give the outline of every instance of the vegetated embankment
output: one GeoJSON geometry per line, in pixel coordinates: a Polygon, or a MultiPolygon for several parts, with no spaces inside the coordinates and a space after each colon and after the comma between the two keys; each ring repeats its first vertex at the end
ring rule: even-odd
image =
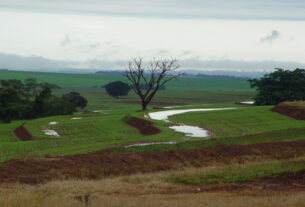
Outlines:
{"type": "MultiPolygon", "coordinates": [[[[283,102],[278,104],[273,108],[270,110],[287,116],[288,116],[298,120],[305,120],[305,107],[303,108],[298,106],[298,102],[283,102]]],[[[302,102],[303,104],[305,103],[303,102],[302,102]]]]}
{"type": "Polygon", "coordinates": [[[138,129],[141,134],[146,136],[151,135],[157,134],[161,132],[160,129],[156,128],[151,121],[146,120],[135,117],[126,117],[125,120],[127,124],[138,129]]]}
{"type": "Polygon", "coordinates": [[[22,141],[32,140],[33,138],[33,137],[29,131],[24,127],[24,124],[22,124],[22,125],[18,127],[13,131],[16,136],[22,141]]]}
{"type": "Polygon", "coordinates": [[[293,158],[305,155],[305,140],[300,140],[302,141],[262,143],[250,145],[237,145],[212,147],[196,150],[176,150],[156,152],[141,152],[113,153],[109,151],[103,151],[80,155],[65,156],[52,158],[38,159],[12,160],[6,162],[0,165],[0,183],[25,183],[34,184],[46,182],[51,180],[66,179],[98,179],[111,176],[129,175],[139,173],[147,173],[186,168],[187,167],[203,167],[212,166],[218,163],[229,165],[236,163],[242,163],[262,160],[287,159],[293,158]]]}

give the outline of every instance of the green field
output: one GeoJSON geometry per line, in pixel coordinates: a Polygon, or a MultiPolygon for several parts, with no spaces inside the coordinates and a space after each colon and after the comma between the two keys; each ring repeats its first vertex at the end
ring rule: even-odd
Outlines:
{"type": "MultiPolygon", "coordinates": [[[[156,97],[155,101],[163,103],[184,104],[179,107],[182,108],[238,107],[237,109],[225,111],[197,112],[187,113],[170,117],[174,124],[176,122],[202,127],[209,130],[213,135],[213,139],[191,138],[167,128],[168,123],[160,121],[153,121],[158,128],[162,131],[160,134],[149,136],[143,136],[134,128],[125,123],[126,117],[133,116],[143,118],[144,112],[140,111],[140,105],[134,104],[126,104],[126,102],[138,100],[134,93],[123,99],[116,99],[108,96],[105,92],[99,91],[93,91],[84,93],[88,99],[90,104],[84,112],[79,112],[72,116],[58,116],[26,121],[25,126],[32,134],[36,140],[28,141],[19,141],[13,133],[13,129],[21,125],[24,121],[15,121],[10,124],[0,124],[0,130],[1,134],[0,143],[0,155],[2,161],[9,159],[50,155],[54,156],[72,154],[83,153],[110,148],[118,150],[129,151],[155,151],[173,149],[177,149],[200,148],[210,146],[238,144],[248,144],[261,142],[299,140],[305,138],[305,122],[292,119],[270,111],[270,106],[266,107],[260,107],[236,105],[233,102],[244,100],[251,97],[254,93],[238,92],[166,92],[162,92],[156,97]],[[135,147],[126,149],[121,147],[121,144],[137,142],[143,142],[146,141],[177,141],[178,145],[155,145],[143,147],[135,147]],[[47,129],[51,129],[57,131],[60,136],[59,138],[46,135],[41,131],[47,129]],[[83,119],[72,120],[73,117],[80,117],[83,119]],[[50,122],[59,122],[55,125],[49,125],[50,122]],[[98,110],[96,113],[89,112],[98,110]]],[[[154,111],[162,110],[162,106],[151,106],[149,110],[154,111]]]]}
{"type": "MultiPolygon", "coordinates": [[[[283,203],[279,198],[286,197],[285,191],[304,189],[304,147],[305,133],[305,121],[293,119],[270,110],[273,106],[260,106],[242,105],[238,102],[253,100],[257,91],[250,90],[246,80],[229,79],[181,78],[168,85],[168,90],[159,91],[146,111],[142,111],[138,96],[131,91],[126,97],[115,98],[108,96],[104,89],[95,87],[123,77],[116,76],[14,72],[0,71],[1,79],[8,78],[24,79],[30,77],[35,77],[40,81],[56,83],[64,88],[53,92],[58,95],[72,91],[77,91],[88,100],[88,106],[72,115],[47,117],[31,120],[20,120],[7,124],[0,123],[0,163],[2,179],[0,201],[6,206],[46,206],[41,203],[47,203],[52,206],[56,203],[63,203],[69,206],[99,206],[112,194],[114,199],[107,206],[127,195],[128,200],[137,198],[146,190],[145,203],[149,197],[155,202],[163,199],[176,202],[186,191],[182,200],[189,199],[192,207],[195,202],[201,205],[203,200],[197,199],[218,192],[218,197],[213,196],[211,200],[220,201],[235,194],[236,200],[240,200],[240,194],[249,193],[257,207],[257,195],[262,194],[266,195],[265,207],[270,203],[269,195],[277,195],[273,207],[283,203]],[[220,111],[190,112],[169,117],[170,122],[152,120],[144,117],[145,113],[167,110],[207,108],[228,108],[234,109],[220,111]],[[141,118],[152,122],[161,132],[153,135],[144,136],[135,128],[126,123],[132,117],[141,118]],[[170,126],[180,124],[198,126],[207,130],[210,136],[203,138],[193,138],[172,130],[170,126]],[[33,140],[20,141],[12,131],[22,125],[33,135],[33,140]],[[142,146],[125,147],[129,145],[154,141],[161,142],[176,142],[172,144],[158,144],[142,146]],[[43,130],[54,130],[59,136],[46,135],[43,130]],[[84,154],[70,157],[57,157],[57,156],[84,154]],[[177,197],[163,197],[174,193],[177,197]],[[164,108],[168,106],[175,106],[171,109],[164,108]]],[[[304,102],[291,102],[290,105],[304,108],[304,102]]],[[[247,196],[241,206],[248,205],[251,197],[247,196]]],[[[303,205],[304,191],[299,191],[303,193],[297,201],[303,205]]],[[[225,201],[216,206],[227,206],[225,201]]],[[[128,202],[124,200],[119,206],[123,206],[128,202]]],[[[142,199],[137,207],[143,205],[142,199]]],[[[296,193],[291,191],[291,196],[296,193]]],[[[157,204],[151,206],[163,206],[157,204]]]]}
{"type": "Polygon", "coordinates": [[[163,106],[176,106],[180,108],[204,108],[227,107],[237,107],[233,110],[204,112],[191,112],[170,117],[171,124],[160,121],[153,121],[156,127],[162,131],[159,135],[143,136],[134,128],[126,124],[126,119],[133,116],[143,118],[145,113],[141,111],[140,105],[135,103],[140,99],[131,91],[128,96],[119,99],[108,96],[104,90],[91,87],[95,85],[101,85],[122,77],[100,75],[96,75],[17,72],[13,71],[0,71],[1,79],[10,78],[24,79],[30,77],[35,77],[40,81],[46,81],[59,84],[65,88],[55,93],[59,94],[73,90],[80,91],[88,100],[88,106],[72,116],[57,116],[25,121],[15,121],[9,124],[0,124],[0,161],[14,158],[53,156],[75,154],[107,149],[126,151],[156,151],[174,149],[181,149],[200,148],[219,145],[250,144],[261,142],[300,140],[305,138],[305,122],[292,119],[270,111],[272,106],[246,106],[234,104],[241,101],[253,100],[255,92],[246,87],[241,86],[247,81],[238,79],[217,79],[183,78],[172,83],[167,87],[171,90],[159,91],[148,110],[150,111],[164,110],[163,106]],[[212,139],[191,138],[181,133],[175,132],[167,127],[168,125],[180,123],[201,127],[208,130],[212,135],[212,139]],[[121,144],[147,141],[177,141],[177,145],[156,145],[141,147],[123,148],[121,144]],[[30,141],[19,141],[12,131],[23,123],[35,139],[30,141]],[[55,130],[61,137],[56,137],[45,135],[42,130],[55,130]],[[188,85],[188,81],[196,82],[196,84],[188,85]],[[55,125],[49,125],[50,122],[59,122],[55,125]],[[81,117],[73,121],[73,117],[81,117]]]}
{"type": "MultiPolygon", "coordinates": [[[[63,88],[92,88],[99,87],[113,81],[121,80],[125,80],[123,76],[118,75],[84,74],[74,74],[56,73],[36,72],[32,72],[10,71],[0,70],[0,79],[17,79],[24,80],[28,78],[36,78],[38,82],[48,82],[56,84],[63,88]]],[[[245,79],[230,79],[232,78],[225,79],[205,78],[187,77],[183,77],[172,81],[167,84],[166,87],[168,90],[199,91],[203,90],[208,91],[222,90],[223,91],[247,91],[252,90],[247,80],[245,79]]]]}

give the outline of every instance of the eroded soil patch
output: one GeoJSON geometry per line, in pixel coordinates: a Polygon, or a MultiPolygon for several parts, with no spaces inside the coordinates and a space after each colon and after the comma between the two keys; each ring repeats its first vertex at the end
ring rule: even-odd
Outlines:
{"type": "Polygon", "coordinates": [[[24,124],[22,124],[22,125],[18,127],[13,131],[15,135],[19,138],[19,140],[23,141],[32,140],[33,138],[33,137],[30,133],[24,126],[24,124]]]}
{"type": "Polygon", "coordinates": [[[98,179],[111,176],[128,175],[139,173],[147,173],[177,169],[181,169],[187,167],[201,167],[212,166],[216,163],[223,163],[227,165],[231,163],[242,163],[262,160],[287,159],[305,155],[305,141],[286,142],[262,143],[250,145],[239,145],[211,147],[197,150],[176,150],[157,152],[132,152],[115,154],[108,151],[103,151],[80,155],[64,156],[63,157],[39,159],[15,160],[7,161],[0,166],[0,183],[11,182],[16,182],[34,184],[40,183],[52,180],[65,179],[98,179]]]}
{"type": "Polygon", "coordinates": [[[159,128],[154,127],[153,123],[147,120],[140,119],[140,118],[133,117],[126,119],[126,123],[131,126],[134,127],[139,130],[139,132],[143,135],[152,135],[157,134],[161,132],[159,128]]]}
{"type": "Polygon", "coordinates": [[[296,106],[288,105],[284,103],[280,103],[270,110],[284,115],[285,115],[298,120],[305,120],[305,109],[300,108],[296,106]]]}

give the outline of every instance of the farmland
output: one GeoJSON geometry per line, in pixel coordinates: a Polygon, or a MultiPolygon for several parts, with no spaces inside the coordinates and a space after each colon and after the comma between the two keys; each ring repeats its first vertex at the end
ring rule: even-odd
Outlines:
{"type": "MultiPolygon", "coordinates": [[[[15,79],[24,80],[28,78],[36,78],[38,82],[49,82],[57,85],[63,88],[100,88],[101,86],[113,81],[121,80],[125,80],[123,76],[119,75],[95,74],[73,74],[57,73],[35,72],[30,72],[10,71],[0,70],[0,75],[1,79],[15,79]]],[[[171,82],[166,86],[168,90],[201,91],[217,91],[215,90],[232,91],[236,90],[239,91],[247,91],[251,90],[249,84],[246,79],[227,79],[205,78],[187,77],[183,77],[183,78],[175,80],[171,82]]]]}
{"type": "MultiPolygon", "coordinates": [[[[58,84],[63,87],[56,94],[71,91],[78,91],[88,99],[88,106],[72,115],[47,117],[31,120],[22,120],[0,125],[0,206],[53,206],[54,202],[67,206],[140,206],[145,202],[149,206],[183,206],[187,205],[228,206],[300,206],[304,202],[305,178],[304,174],[305,142],[305,120],[297,120],[270,110],[275,106],[255,106],[238,104],[238,102],[252,100],[256,93],[246,85],[246,80],[214,80],[194,78],[183,78],[174,82],[156,96],[147,112],[141,111],[137,96],[131,92],[125,97],[115,98],[108,96],[103,89],[93,87],[120,78],[97,75],[63,74],[48,74],[50,79],[42,73],[25,73],[0,71],[1,77],[23,79],[30,77],[36,77],[38,81],[46,81],[58,84]],[[145,113],[169,110],[167,106],[173,106],[178,109],[213,108],[235,108],[231,110],[200,112],[190,112],[168,117],[171,122],[166,122],[144,118],[145,113]],[[209,131],[210,138],[193,138],[172,130],[169,126],[181,123],[200,127],[209,131]],[[136,118],[151,122],[159,131],[150,135],[144,135],[135,127],[127,123],[136,118]],[[19,139],[12,131],[22,124],[34,138],[25,142],[19,139]],[[159,144],[143,146],[125,147],[129,144],[149,142],[173,142],[177,144],[159,144]],[[55,130],[60,137],[46,135],[42,130],[55,130]]],[[[289,104],[302,108],[303,102],[289,104]]]]}

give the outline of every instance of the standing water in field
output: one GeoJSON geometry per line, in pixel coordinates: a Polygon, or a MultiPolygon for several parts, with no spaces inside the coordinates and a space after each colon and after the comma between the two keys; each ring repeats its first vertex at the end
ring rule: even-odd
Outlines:
{"type": "Polygon", "coordinates": [[[241,103],[241,104],[254,105],[255,102],[253,101],[244,101],[239,103],[241,103]]]}
{"type": "Polygon", "coordinates": [[[59,137],[59,135],[56,131],[52,130],[43,130],[44,134],[46,135],[59,137]]]}
{"type": "MultiPolygon", "coordinates": [[[[149,118],[157,120],[161,120],[166,122],[170,122],[168,119],[169,116],[180,114],[188,112],[192,112],[209,111],[228,110],[233,109],[237,109],[235,108],[211,108],[207,109],[193,109],[177,110],[173,110],[154,112],[150,113],[144,117],[149,118]]],[[[186,136],[195,137],[208,137],[209,135],[208,131],[199,127],[195,126],[191,126],[180,124],[182,125],[168,127],[176,131],[184,133],[186,136]]]]}
{"type": "Polygon", "coordinates": [[[208,131],[203,129],[199,127],[193,126],[184,125],[181,125],[177,126],[172,126],[168,127],[178,132],[182,132],[183,133],[187,136],[194,137],[207,137],[209,136],[208,131]]]}

